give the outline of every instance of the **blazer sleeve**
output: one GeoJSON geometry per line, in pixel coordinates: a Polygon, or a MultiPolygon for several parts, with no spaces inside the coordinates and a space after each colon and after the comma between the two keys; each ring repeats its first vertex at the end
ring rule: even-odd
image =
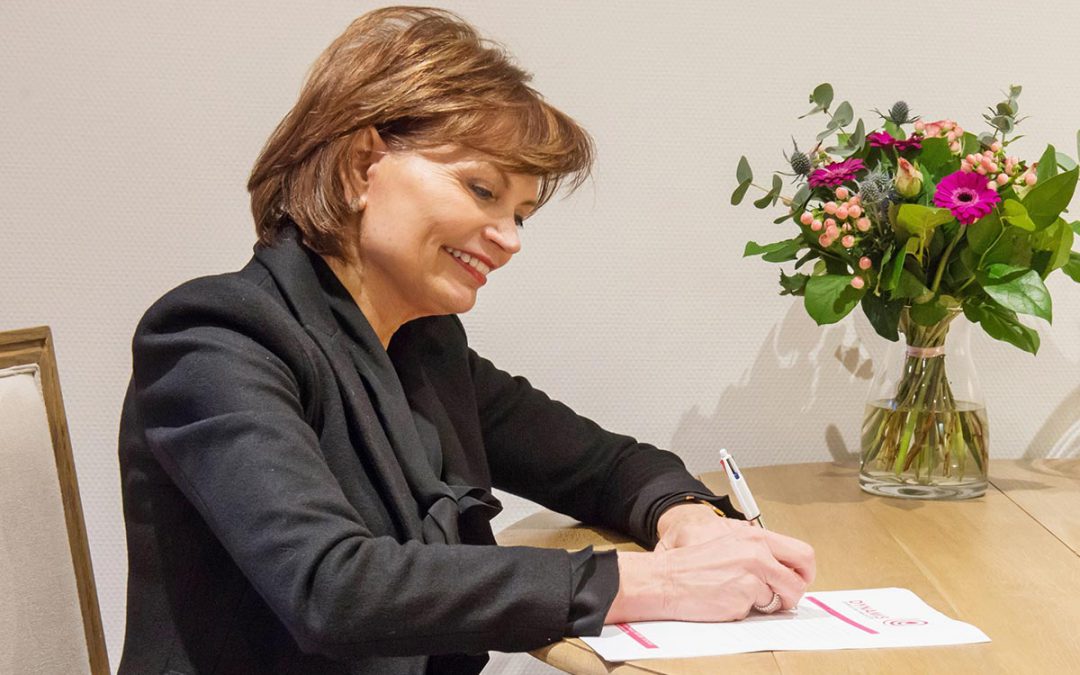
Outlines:
{"type": "Polygon", "coordinates": [[[587,523],[597,524],[625,533],[650,550],[656,543],[656,522],[663,507],[673,505],[676,495],[706,495],[724,510],[736,514],[727,498],[717,498],[700,482],[690,475],[678,455],[606,430],[530,385],[524,377],[509,375],[470,349],[469,358],[480,416],[482,432],[494,486],[526,498],[587,523]]]}
{"type": "Polygon", "coordinates": [[[285,328],[293,319],[250,284],[191,283],[158,302],[141,321],[133,342],[133,387],[148,446],[169,476],[194,506],[250,582],[305,651],[341,660],[360,655],[408,655],[533,649],[562,638],[570,621],[573,577],[569,552],[520,547],[430,545],[371,534],[362,516],[346,499],[324,458],[304,404],[318,383],[318,374],[297,333],[285,328]]]}

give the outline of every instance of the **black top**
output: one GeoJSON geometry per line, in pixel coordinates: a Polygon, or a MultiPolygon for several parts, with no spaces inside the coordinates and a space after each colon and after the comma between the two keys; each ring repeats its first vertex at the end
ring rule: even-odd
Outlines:
{"type": "Polygon", "coordinates": [[[401,327],[385,351],[357,306],[323,261],[300,243],[294,230],[273,247],[260,247],[242,271],[190,281],[165,295],[142,318],[133,341],[133,374],[121,418],[120,453],[129,560],[128,621],[120,673],[467,673],[481,670],[488,650],[525,651],[570,635],[597,635],[619,584],[614,554],[496,546],[488,520],[501,508],[489,489],[498,487],[590,523],[622,531],[651,548],[660,511],[686,493],[704,496],[734,515],[726,498],[717,498],[688,474],[678,456],[608,432],[471,351],[459,320],[453,316],[423,318],[401,327]]]}

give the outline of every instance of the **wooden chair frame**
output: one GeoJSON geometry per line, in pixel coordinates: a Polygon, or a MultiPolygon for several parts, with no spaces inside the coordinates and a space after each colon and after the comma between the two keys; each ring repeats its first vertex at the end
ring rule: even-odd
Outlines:
{"type": "Polygon", "coordinates": [[[110,673],[104,636],[78,485],[50,330],[47,326],[31,328],[0,332],[0,369],[23,365],[35,365],[39,368],[43,395],[54,454],[84,629],[91,675],[106,675],[110,673]]]}

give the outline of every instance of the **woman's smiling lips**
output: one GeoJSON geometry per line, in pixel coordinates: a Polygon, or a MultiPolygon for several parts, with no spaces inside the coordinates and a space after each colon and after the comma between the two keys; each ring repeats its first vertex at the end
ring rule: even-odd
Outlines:
{"type": "Polygon", "coordinates": [[[452,256],[460,266],[474,278],[481,286],[485,284],[487,280],[486,275],[492,271],[493,266],[489,263],[482,260],[474,254],[470,254],[444,245],[443,250],[452,256]]]}

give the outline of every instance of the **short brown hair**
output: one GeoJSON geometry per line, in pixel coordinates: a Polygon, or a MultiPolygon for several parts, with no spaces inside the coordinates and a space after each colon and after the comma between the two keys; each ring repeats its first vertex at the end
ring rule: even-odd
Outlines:
{"type": "Polygon", "coordinates": [[[473,27],[449,11],[419,7],[389,7],[359,16],[321,55],[312,66],[298,100],[267,141],[250,175],[248,187],[259,242],[270,245],[290,219],[300,228],[306,244],[321,254],[345,258],[355,234],[346,226],[351,216],[338,170],[349,158],[351,136],[363,128],[374,127],[391,148],[422,148],[454,143],[485,153],[506,170],[541,177],[538,205],[545,203],[568,176],[573,190],[589,176],[594,153],[590,135],[568,116],[551,106],[528,84],[532,76],[514,64],[505,49],[480,37],[473,27]]]}

